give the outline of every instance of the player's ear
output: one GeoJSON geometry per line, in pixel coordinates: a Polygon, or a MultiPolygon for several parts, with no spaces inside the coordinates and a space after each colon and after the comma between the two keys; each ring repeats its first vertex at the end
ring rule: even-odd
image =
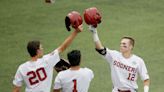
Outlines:
{"type": "Polygon", "coordinates": [[[39,53],[39,49],[36,50],[36,55],[40,54],[39,53]]]}
{"type": "Polygon", "coordinates": [[[133,50],[133,46],[134,45],[130,44],[130,49],[133,50]]]}
{"type": "Polygon", "coordinates": [[[41,53],[41,49],[37,49],[36,54],[37,55],[41,53]]]}

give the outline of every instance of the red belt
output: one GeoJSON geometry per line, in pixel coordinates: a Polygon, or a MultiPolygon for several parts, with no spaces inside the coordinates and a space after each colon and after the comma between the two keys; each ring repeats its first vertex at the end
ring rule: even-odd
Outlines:
{"type": "Polygon", "coordinates": [[[118,89],[118,92],[132,92],[129,90],[122,90],[118,89]]]}

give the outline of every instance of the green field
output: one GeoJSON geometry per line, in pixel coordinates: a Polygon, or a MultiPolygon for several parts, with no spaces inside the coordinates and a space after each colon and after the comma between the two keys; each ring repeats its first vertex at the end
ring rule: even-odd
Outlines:
{"type": "MultiPolygon", "coordinates": [[[[103,45],[109,48],[119,50],[119,41],[122,36],[131,36],[136,39],[136,43],[134,53],[140,56],[144,59],[148,69],[150,75],[151,81],[150,92],[163,92],[164,84],[164,80],[161,78],[164,78],[164,38],[164,0],[58,0],[53,4],[47,4],[42,0],[0,0],[0,92],[11,92],[12,88],[12,81],[18,66],[30,58],[26,50],[26,45],[28,41],[33,39],[37,39],[41,40],[44,48],[45,54],[51,51],[59,46],[71,32],[67,32],[64,23],[64,19],[68,12],[74,10],[79,11],[82,15],[84,9],[94,6],[98,8],[101,12],[102,16],[102,22],[98,28],[100,40],[102,41],[103,45]]],[[[84,22],[84,31],[78,35],[78,36],[71,45],[65,52],[61,54],[61,57],[67,58],[66,57],[67,52],[73,49],[77,49],[81,50],[82,54],[82,67],[87,67],[91,68],[94,72],[95,76],[90,86],[89,92],[111,92],[112,88],[112,84],[111,80],[109,67],[107,63],[94,49],[94,45],[92,40],[92,36],[87,30],[87,26],[84,22]]],[[[139,78],[138,85],[139,83],[139,92],[143,92],[143,85],[139,78]]],[[[23,86],[22,92],[24,92],[24,88],[23,86]]]]}

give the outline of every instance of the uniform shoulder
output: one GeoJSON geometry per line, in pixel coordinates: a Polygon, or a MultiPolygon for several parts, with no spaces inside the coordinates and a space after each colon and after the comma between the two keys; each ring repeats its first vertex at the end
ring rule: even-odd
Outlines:
{"type": "Polygon", "coordinates": [[[27,61],[19,65],[19,68],[22,68],[28,65],[29,63],[29,61],[27,61]]]}
{"type": "Polygon", "coordinates": [[[69,69],[61,71],[57,74],[61,76],[69,72],[71,70],[69,69]]]}
{"type": "Polygon", "coordinates": [[[85,67],[82,69],[88,70],[92,70],[90,68],[85,67]]]}
{"type": "Polygon", "coordinates": [[[41,59],[45,59],[45,60],[51,57],[52,56],[56,55],[58,52],[58,50],[55,50],[52,52],[44,55],[41,59]]]}
{"type": "Polygon", "coordinates": [[[18,66],[17,70],[20,71],[24,70],[27,66],[28,65],[28,61],[27,61],[23,63],[18,66]]]}
{"type": "Polygon", "coordinates": [[[136,60],[142,62],[143,62],[143,60],[140,56],[134,55],[133,55],[136,60]]]}
{"type": "Polygon", "coordinates": [[[113,49],[105,48],[108,50],[106,51],[114,54],[120,54],[120,52],[116,50],[111,50],[113,49]]]}
{"type": "Polygon", "coordinates": [[[84,71],[93,72],[90,68],[84,67],[86,68],[82,68],[84,71]]]}
{"type": "Polygon", "coordinates": [[[94,74],[92,70],[86,67],[82,69],[84,69],[84,71],[83,72],[89,76],[91,77],[91,80],[94,76],[94,74]]]}

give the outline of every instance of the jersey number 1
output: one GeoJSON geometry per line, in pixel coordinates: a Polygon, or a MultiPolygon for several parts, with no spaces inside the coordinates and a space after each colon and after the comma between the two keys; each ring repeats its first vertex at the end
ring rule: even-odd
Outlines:
{"type": "Polygon", "coordinates": [[[46,73],[44,68],[42,67],[43,68],[39,68],[35,71],[31,71],[27,73],[27,76],[30,76],[29,79],[30,84],[33,85],[37,83],[39,83],[39,81],[42,81],[46,79],[47,77],[46,73]]]}
{"type": "Polygon", "coordinates": [[[77,89],[77,80],[75,79],[73,80],[74,86],[73,91],[71,92],[78,92],[77,89]]]}

